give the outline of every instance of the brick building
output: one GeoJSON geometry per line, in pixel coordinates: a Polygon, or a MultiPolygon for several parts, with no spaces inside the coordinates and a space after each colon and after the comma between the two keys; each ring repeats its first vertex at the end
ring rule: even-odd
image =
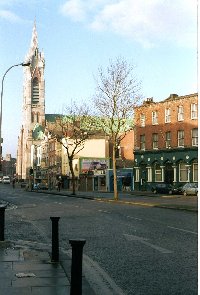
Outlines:
{"type": "Polygon", "coordinates": [[[116,160],[117,168],[131,168],[133,167],[134,153],[133,155],[134,143],[134,131],[132,130],[130,131],[129,131],[121,141],[118,149],[118,153],[116,155],[117,159],[116,160]]]}
{"type": "Polygon", "coordinates": [[[148,99],[140,106],[135,109],[135,124],[134,163],[135,189],[144,190],[150,190],[156,183],[163,182],[176,185],[183,184],[187,182],[198,182],[198,93],[184,96],[179,96],[171,93],[170,97],[160,102],[154,102],[152,98],[148,99]]]}

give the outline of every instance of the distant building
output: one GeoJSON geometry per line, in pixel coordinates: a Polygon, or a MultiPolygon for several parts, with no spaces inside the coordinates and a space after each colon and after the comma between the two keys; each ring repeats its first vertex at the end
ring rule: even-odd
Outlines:
{"type": "Polygon", "coordinates": [[[176,185],[183,184],[187,182],[198,182],[198,93],[182,96],[171,94],[169,98],[159,102],[154,102],[152,98],[148,99],[140,106],[135,109],[135,125],[134,164],[134,169],[135,189],[144,190],[149,190],[157,183],[163,182],[176,185]]]}
{"type": "Polygon", "coordinates": [[[2,171],[4,176],[6,176],[15,177],[16,173],[16,158],[12,158],[11,155],[12,154],[6,154],[6,156],[7,157],[3,158],[2,163],[3,161],[2,166],[2,171]]]}

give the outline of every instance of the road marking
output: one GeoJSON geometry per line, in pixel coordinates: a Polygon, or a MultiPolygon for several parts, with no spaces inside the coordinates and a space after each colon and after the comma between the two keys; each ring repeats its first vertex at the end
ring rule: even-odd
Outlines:
{"type": "Polygon", "coordinates": [[[128,218],[141,221],[143,220],[140,218],[135,217],[131,216],[125,216],[128,218]]]}
{"type": "Polygon", "coordinates": [[[166,226],[169,228],[181,231],[194,234],[197,235],[199,234],[196,232],[191,231],[182,229],[180,228],[173,227],[171,226],[166,226]]]}
{"type": "Polygon", "coordinates": [[[111,213],[108,211],[99,209],[98,211],[100,212],[107,213],[111,213]]]}
{"type": "Polygon", "coordinates": [[[141,237],[133,235],[124,234],[124,235],[128,241],[137,241],[150,247],[164,254],[168,254],[173,253],[173,251],[160,247],[151,243],[147,242],[148,239],[141,237]]]}

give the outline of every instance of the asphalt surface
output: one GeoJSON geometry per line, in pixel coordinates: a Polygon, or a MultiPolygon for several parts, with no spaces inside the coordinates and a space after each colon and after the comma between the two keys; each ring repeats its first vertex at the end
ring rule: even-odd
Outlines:
{"type": "Polygon", "coordinates": [[[54,190],[38,191],[38,193],[44,193],[61,195],[65,195],[69,197],[83,198],[88,199],[93,199],[101,201],[119,203],[124,204],[144,206],[164,208],[169,209],[184,210],[198,212],[198,196],[171,195],[163,194],[154,194],[151,192],[142,191],[124,192],[119,192],[117,201],[115,200],[112,192],[81,192],[77,191],[74,197],[71,192],[67,190],[62,189],[61,191],[54,190]]]}
{"type": "MultiPolygon", "coordinates": [[[[72,197],[70,192],[63,191],[59,192],[55,191],[35,193],[26,192],[18,190],[7,190],[4,186],[5,190],[0,196],[5,202],[9,201],[11,205],[7,213],[6,235],[11,241],[10,246],[1,250],[1,261],[7,259],[12,260],[12,267],[17,263],[31,266],[31,268],[23,269],[24,274],[29,269],[36,277],[16,278],[17,269],[13,268],[11,272],[7,272],[8,289],[5,294],[18,294],[16,290],[27,292],[31,294],[41,294],[36,292],[43,283],[43,294],[68,294],[69,290],[71,255],[70,247],[65,241],[69,238],[86,238],[86,244],[84,248],[83,294],[96,294],[100,295],[115,294],[197,294],[196,279],[196,225],[197,197],[149,195],[144,192],[124,193],[119,195],[119,201],[113,201],[113,193],[90,193],[80,192],[76,197],[72,197]],[[51,249],[47,232],[49,228],[49,217],[52,214],[61,216],[60,226],[61,240],[61,261],[55,274],[55,265],[51,263],[51,249]],[[44,270],[33,269],[36,263],[38,267],[50,267],[46,275],[44,270]],[[159,208],[170,208],[170,211],[159,208]],[[71,198],[64,198],[67,194],[71,198]]],[[[1,281],[7,282],[3,277],[1,281]]]]}

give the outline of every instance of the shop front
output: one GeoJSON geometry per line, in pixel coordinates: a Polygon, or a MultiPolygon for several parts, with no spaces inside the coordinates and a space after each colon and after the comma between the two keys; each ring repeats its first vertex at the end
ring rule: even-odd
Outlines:
{"type": "Polygon", "coordinates": [[[186,148],[182,149],[171,149],[167,150],[147,151],[135,151],[134,179],[135,190],[139,190],[150,191],[156,184],[161,183],[171,184],[175,186],[183,185],[184,183],[191,182],[198,182],[198,152],[197,148],[186,148]]]}

